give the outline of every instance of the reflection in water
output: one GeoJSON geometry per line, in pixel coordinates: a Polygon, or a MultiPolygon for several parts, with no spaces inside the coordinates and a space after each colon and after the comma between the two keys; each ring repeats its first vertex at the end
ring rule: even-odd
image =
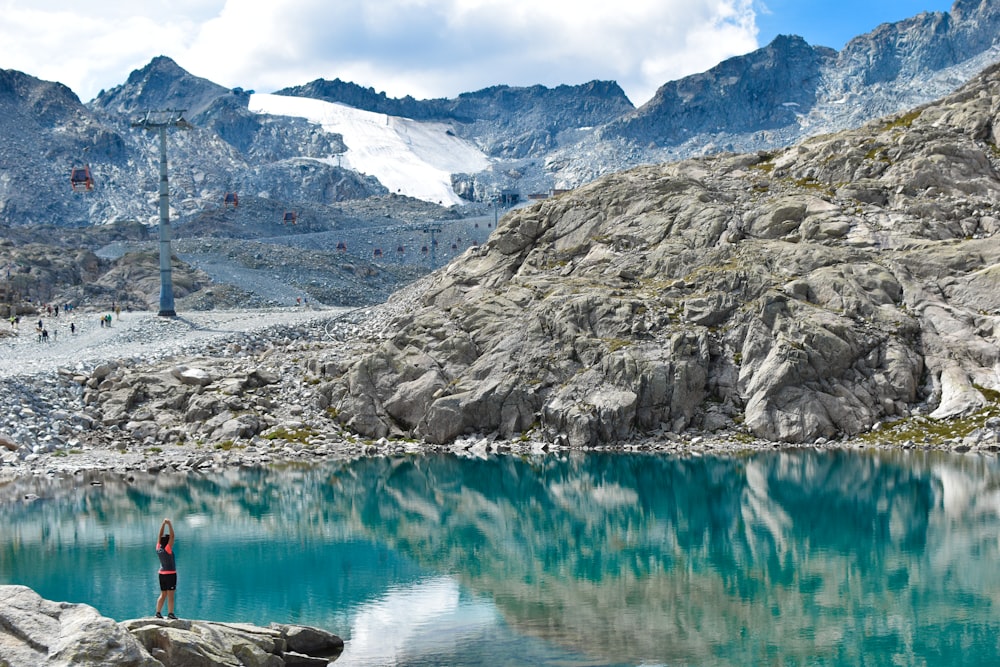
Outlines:
{"type": "Polygon", "coordinates": [[[806,450],[725,458],[575,455],[567,458],[465,460],[451,457],[373,459],[312,468],[231,471],[215,476],[103,478],[104,483],[24,481],[0,489],[12,501],[3,508],[0,581],[29,584],[48,598],[87,602],[116,618],[147,615],[155,597],[154,533],[163,516],[174,516],[178,530],[179,604],[183,616],[266,623],[272,620],[316,624],[344,635],[348,645],[340,661],[349,665],[498,664],[980,664],[1000,653],[1000,574],[996,568],[1000,519],[1000,467],[993,459],[926,454],[867,454],[806,450]],[[42,497],[31,503],[14,501],[28,492],[42,497]]]}

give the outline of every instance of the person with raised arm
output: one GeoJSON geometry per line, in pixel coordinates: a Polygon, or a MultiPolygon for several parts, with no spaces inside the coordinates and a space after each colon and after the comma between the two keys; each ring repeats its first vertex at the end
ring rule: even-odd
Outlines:
{"type": "Polygon", "coordinates": [[[170,519],[165,518],[160,527],[156,550],[160,563],[160,567],[158,572],[160,589],[160,594],[157,600],[155,618],[163,618],[161,611],[166,600],[168,610],[167,619],[176,619],[174,612],[177,577],[174,552],[174,543],[175,533],[170,519]]]}

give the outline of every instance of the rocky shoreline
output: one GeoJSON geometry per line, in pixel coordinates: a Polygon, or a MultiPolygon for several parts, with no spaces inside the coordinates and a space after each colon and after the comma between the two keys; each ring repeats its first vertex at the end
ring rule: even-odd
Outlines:
{"type": "Polygon", "coordinates": [[[50,345],[26,332],[0,340],[0,478],[91,469],[177,471],[392,454],[584,451],[725,452],[786,447],[876,447],[995,452],[1000,438],[1000,269],[1000,65],[993,66],[947,99],[849,131],[815,137],[794,148],[750,155],[723,154],[618,173],[503,216],[486,242],[396,293],[383,304],[362,309],[208,311],[161,319],[146,312],[102,330],[87,312],[78,333],[53,328],[50,345]]]}
{"type": "Polygon", "coordinates": [[[249,624],[180,619],[171,620],[150,618],[114,622],[89,605],[48,601],[26,586],[4,585],[0,587],[0,664],[10,667],[38,667],[42,665],[165,667],[196,665],[254,665],[273,667],[289,665],[321,667],[333,662],[344,649],[342,638],[323,630],[307,626],[273,623],[268,628],[249,624]]]}
{"type": "MultiPolygon", "coordinates": [[[[511,440],[495,434],[465,435],[443,445],[401,437],[364,438],[343,427],[324,390],[363,350],[388,336],[390,321],[409,310],[422,291],[419,282],[378,307],[346,311],[315,311],[293,317],[286,311],[246,311],[239,314],[246,330],[206,338],[179,336],[164,327],[174,326],[149,315],[129,335],[141,344],[116,343],[104,349],[104,359],[0,378],[0,483],[36,476],[71,476],[87,471],[118,473],[176,473],[217,471],[229,468],[356,459],[360,457],[449,453],[464,456],[557,454],[582,449],[536,430],[511,440]]],[[[806,445],[767,441],[731,428],[709,433],[693,431],[675,433],[667,430],[581,450],[600,452],[640,452],[680,455],[731,454],[788,447],[934,449],[995,455],[1000,437],[1000,416],[987,412],[961,430],[922,429],[920,416],[892,426],[880,426],[862,437],[839,440],[820,439],[806,445]]],[[[189,332],[217,329],[233,312],[206,313],[189,332]]]]}

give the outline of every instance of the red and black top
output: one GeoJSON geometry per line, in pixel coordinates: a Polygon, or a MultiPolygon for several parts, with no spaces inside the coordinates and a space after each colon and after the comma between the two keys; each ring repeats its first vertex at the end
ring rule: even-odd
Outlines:
{"type": "Polygon", "coordinates": [[[174,551],[173,553],[172,544],[169,543],[164,547],[157,542],[156,552],[160,561],[160,565],[159,574],[176,574],[174,551]]]}

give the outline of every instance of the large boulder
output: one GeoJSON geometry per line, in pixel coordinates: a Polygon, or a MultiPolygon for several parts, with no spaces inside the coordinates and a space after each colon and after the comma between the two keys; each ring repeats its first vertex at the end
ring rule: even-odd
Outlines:
{"type": "Polygon", "coordinates": [[[160,667],[162,663],[153,658],[135,637],[113,620],[103,616],[90,605],[47,601],[28,587],[13,585],[0,586],[0,663],[12,667],[34,667],[64,665],[103,667],[160,667]]]}
{"type": "Polygon", "coordinates": [[[201,621],[154,619],[136,619],[121,623],[142,643],[151,655],[167,666],[200,667],[283,667],[287,665],[326,665],[342,652],[344,644],[339,637],[317,628],[296,625],[276,624],[266,627],[244,624],[201,621]]]}
{"type": "Polygon", "coordinates": [[[273,623],[269,628],[246,624],[164,619],[137,619],[116,623],[88,605],[47,601],[25,586],[3,585],[0,589],[0,665],[11,667],[278,667],[289,665],[326,665],[342,652],[345,643],[336,635],[314,627],[273,623]]]}

